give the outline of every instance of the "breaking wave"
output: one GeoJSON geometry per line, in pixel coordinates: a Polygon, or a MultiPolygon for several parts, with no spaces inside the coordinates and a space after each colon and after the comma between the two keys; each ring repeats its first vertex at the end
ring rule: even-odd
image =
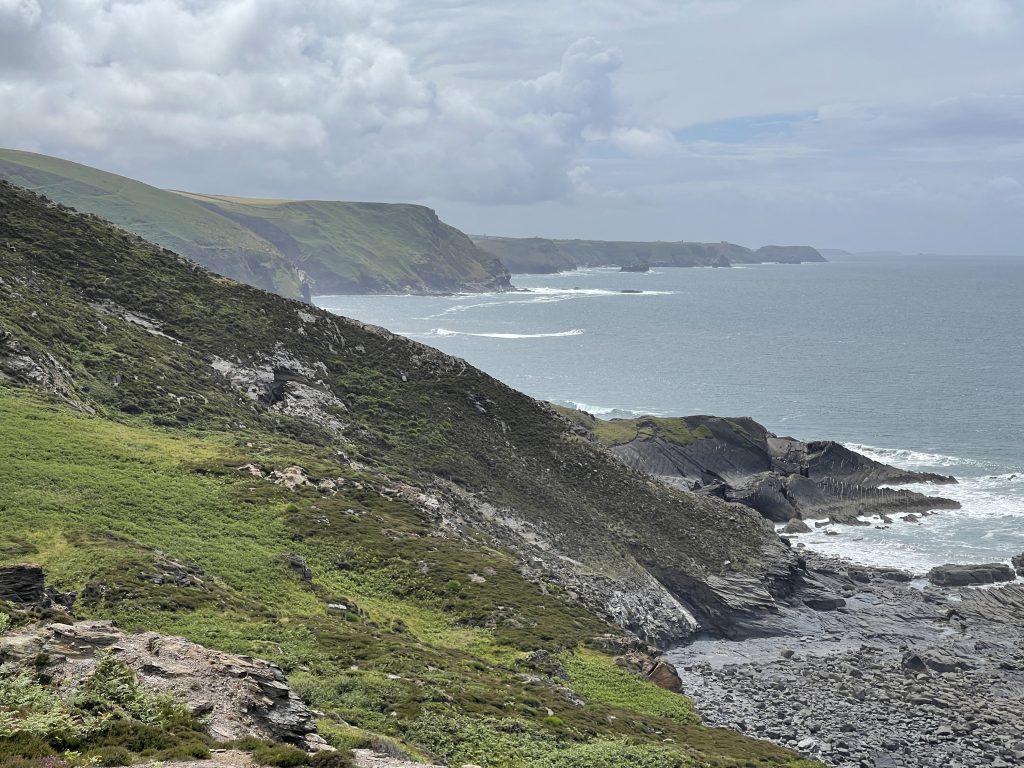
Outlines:
{"type": "Polygon", "coordinates": [[[504,333],[500,332],[490,333],[477,333],[457,331],[441,328],[435,328],[423,335],[435,337],[467,336],[474,337],[506,339],[522,339],[568,337],[583,335],[585,331],[581,329],[573,329],[559,332],[523,334],[519,333],[504,333]]]}

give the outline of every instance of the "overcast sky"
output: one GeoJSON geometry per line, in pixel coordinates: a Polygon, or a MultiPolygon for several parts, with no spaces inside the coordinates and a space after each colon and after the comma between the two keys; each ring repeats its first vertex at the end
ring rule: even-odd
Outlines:
{"type": "Polygon", "coordinates": [[[730,240],[749,245],[802,243],[852,249],[1024,254],[1024,0],[486,0],[0,0],[0,145],[62,156],[165,187],[253,196],[422,202],[467,231],[493,234],[634,239],[730,240]]]}

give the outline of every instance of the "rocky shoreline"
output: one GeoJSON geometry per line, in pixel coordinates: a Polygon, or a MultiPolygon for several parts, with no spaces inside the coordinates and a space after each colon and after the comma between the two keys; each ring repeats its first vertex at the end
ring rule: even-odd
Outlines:
{"type": "Polygon", "coordinates": [[[667,655],[678,668],[685,692],[691,696],[708,724],[731,728],[793,748],[837,768],[1006,768],[1024,765],[1024,711],[1019,704],[1024,693],[1024,585],[1019,582],[998,587],[958,589],[938,586],[898,571],[868,568],[807,552],[806,587],[764,627],[769,636],[740,641],[700,640],[667,655]]]}

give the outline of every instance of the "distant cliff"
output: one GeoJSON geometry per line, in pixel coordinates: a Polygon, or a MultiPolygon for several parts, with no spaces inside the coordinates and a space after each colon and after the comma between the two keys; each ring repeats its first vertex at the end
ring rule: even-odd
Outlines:
{"type": "Polygon", "coordinates": [[[45,193],[55,201],[102,218],[184,256],[224,276],[294,299],[309,293],[436,293],[510,290],[509,273],[493,255],[478,248],[465,234],[441,221],[433,210],[417,205],[324,201],[259,200],[165,191],[134,180],[58,158],[26,152],[0,149],[0,179],[45,193]]]}
{"type": "Polygon", "coordinates": [[[582,267],[649,265],[655,267],[728,267],[733,264],[825,262],[825,258],[814,248],[807,246],[765,246],[756,250],[726,242],[715,243],[643,241],[556,240],[541,238],[505,238],[507,237],[473,236],[474,242],[481,248],[495,255],[510,272],[542,274],[571,270],[582,267]]]}

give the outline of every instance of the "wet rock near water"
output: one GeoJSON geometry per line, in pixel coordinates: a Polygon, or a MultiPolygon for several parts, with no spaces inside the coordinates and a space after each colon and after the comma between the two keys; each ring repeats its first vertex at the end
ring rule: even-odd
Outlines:
{"type": "Polygon", "coordinates": [[[1014,569],[1004,563],[991,563],[987,564],[949,565],[938,566],[930,570],[928,574],[929,583],[939,586],[947,586],[954,587],[991,584],[999,582],[1007,582],[1015,580],[1016,576],[1014,569]]]}
{"type": "Polygon", "coordinates": [[[910,583],[891,579],[892,572],[848,565],[838,560],[808,555],[808,580],[819,595],[831,591],[846,600],[843,606],[827,612],[798,606],[782,611],[771,626],[776,635],[739,642],[707,639],[667,654],[679,670],[685,692],[691,696],[708,724],[732,728],[788,746],[836,768],[963,768],[1024,766],[1024,710],[1019,703],[1024,695],[1024,585],[1014,584],[986,589],[940,588],[918,579],[910,583]]]}

